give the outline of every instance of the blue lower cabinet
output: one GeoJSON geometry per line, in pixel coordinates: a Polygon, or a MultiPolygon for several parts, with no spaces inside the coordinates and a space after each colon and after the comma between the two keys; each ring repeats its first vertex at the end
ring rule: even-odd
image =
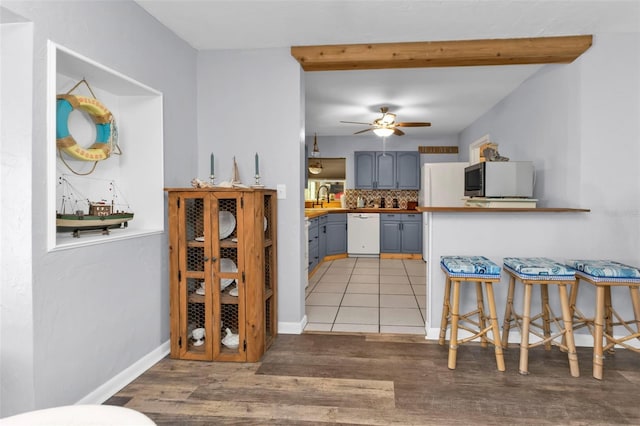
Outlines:
{"type": "Polygon", "coordinates": [[[314,218],[309,220],[309,235],[308,239],[309,267],[309,273],[318,265],[319,261],[319,218],[314,218]]]}
{"type": "Polygon", "coordinates": [[[409,221],[403,221],[402,224],[402,253],[421,253],[423,245],[422,242],[422,221],[415,222],[409,221]]]}
{"type": "Polygon", "coordinates": [[[342,254],[347,252],[347,218],[346,213],[341,213],[337,214],[328,214],[326,225],[327,236],[326,245],[326,256],[333,255],[342,254]]]}
{"type": "Polygon", "coordinates": [[[309,254],[309,272],[313,271],[313,270],[319,263],[319,257],[318,248],[314,247],[310,249],[309,254]]]}
{"type": "Polygon", "coordinates": [[[422,252],[422,218],[421,214],[410,214],[400,213],[386,214],[380,214],[380,249],[381,253],[402,253],[413,254],[422,252]]]}
{"type": "Polygon", "coordinates": [[[327,244],[328,240],[327,227],[328,215],[323,215],[318,218],[318,253],[319,261],[322,261],[327,254],[327,244]]]}
{"type": "Polygon", "coordinates": [[[380,226],[380,253],[401,253],[401,222],[398,220],[390,220],[382,221],[381,219],[380,226]]]}

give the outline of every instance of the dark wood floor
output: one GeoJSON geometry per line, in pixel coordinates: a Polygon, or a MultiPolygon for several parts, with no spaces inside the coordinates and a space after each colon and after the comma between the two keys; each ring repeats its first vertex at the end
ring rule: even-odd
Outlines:
{"type": "Polygon", "coordinates": [[[493,351],[468,343],[459,348],[457,370],[447,369],[447,349],[417,336],[304,334],[300,335],[280,335],[260,363],[250,364],[197,362],[164,359],[105,403],[125,406],[145,413],[160,425],[194,425],[239,424],[281,425],[335,423],[339,424],[410,425],[487,424],[640,424],[640,354],[621,349],[605,360],[604,380],[599,381],[591,377],[591,349],[579,347],[580,378],[570,377],[566,355],[555,348],[548,352],[541,347],[530,350],[529,376],[518,375],[518,346],[506,351],[507,372],[496,371],[493,351]]]}

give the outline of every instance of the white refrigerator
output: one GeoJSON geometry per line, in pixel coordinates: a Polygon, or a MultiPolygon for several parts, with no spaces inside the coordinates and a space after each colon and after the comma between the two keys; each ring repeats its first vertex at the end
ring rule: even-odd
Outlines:
{"type": "MultiPolygon", "coordinates": [[[[426,207],[462,207],[465,205],[464,194],[464,168],[470,164],[466,162],[453,162],[448,163],[426,163],[422,165],[421,172],[421,178],[419,194],[419,205],[426,207]]],[[[429,214],[423,213],[423,258],[426,262],[428,258],[429,239],[430,235],[429,231],[430,227],[428,220],[429,214]]]]}
{"type": "Polygon", "coordinates": [[[448,163],[426,163],[422,165],[421,174],[421,183],[419,193],[419,206],[428,206],[457,207],[465,205],[464,196],[464,168],[470,164],[466,162],[448,163]]]}

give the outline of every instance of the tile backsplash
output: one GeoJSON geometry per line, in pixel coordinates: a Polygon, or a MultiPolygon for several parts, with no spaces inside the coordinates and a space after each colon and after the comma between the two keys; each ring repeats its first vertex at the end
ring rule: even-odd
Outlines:
{"type": "Polygon", "coordinates": [[[380,205],[381,198],[385,198],[385,207],[392,207],[392,201],[394,198],[398,200],[398,204],[400,208],[406,209],[409,201],[418,202],[418,190],[368,190],[346,189],[344,194],[346,203],[346,207],[355,209],[358,197],[363,197],[366,206],[371,206],[375,204],[380,205]]]}

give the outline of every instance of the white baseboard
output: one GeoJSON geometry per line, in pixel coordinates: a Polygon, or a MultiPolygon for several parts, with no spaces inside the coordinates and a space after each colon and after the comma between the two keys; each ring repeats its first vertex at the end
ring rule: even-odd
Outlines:
{"type": "Polygon", "coordinates": [[[278,333],[281,334],[302,334],[302,333],[308,322],[307,315],[305,314],[301,321],[297,323],[295,322],[278,322],[278,333]]]}
{"type": "Polygon", "coordinates": [[[77,402],[75,404],[101,404],[127,385],[167,355],[170,351],[170,340],[167,341],[106,382],[77,402]]]}

